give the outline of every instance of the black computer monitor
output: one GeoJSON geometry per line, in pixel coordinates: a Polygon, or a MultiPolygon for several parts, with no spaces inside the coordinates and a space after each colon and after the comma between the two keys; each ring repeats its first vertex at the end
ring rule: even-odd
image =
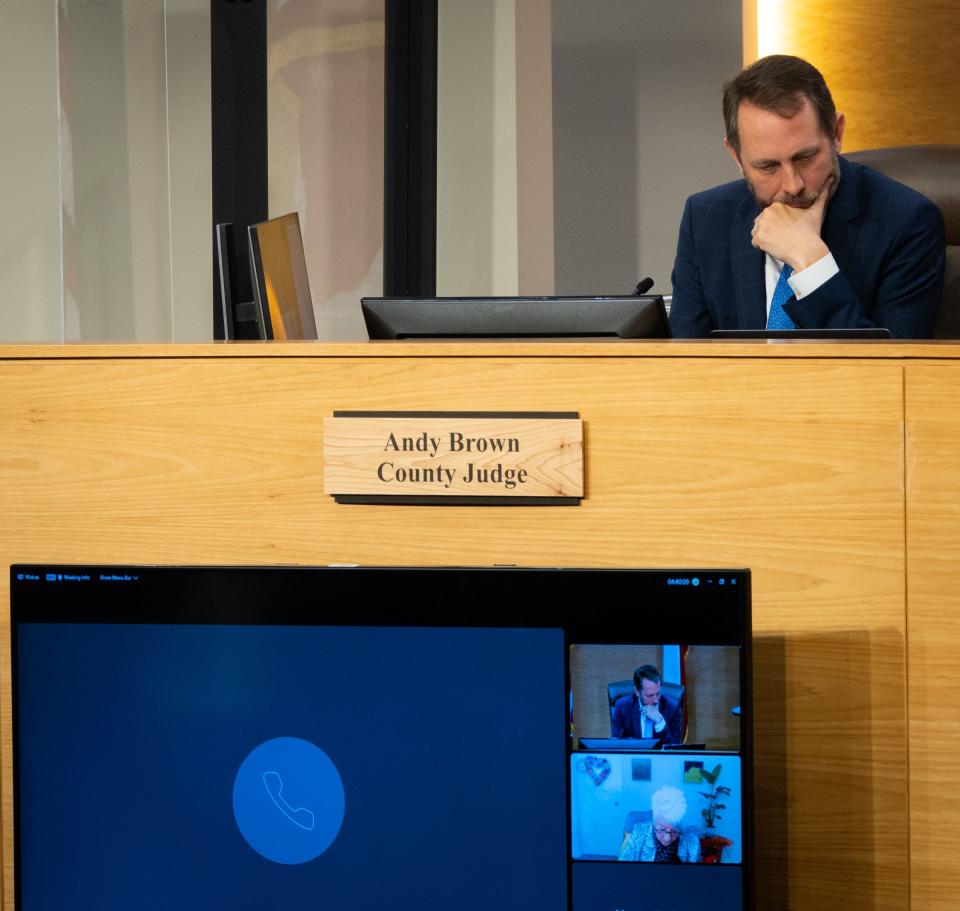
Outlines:
{"type": "Polygon", "coordinates": [[[546,338],[571,337],[670,338],[671,333],[663,298],[658,295],[633,296],[469,297],[411,298],[363,298],[361,304],[369,338],[374,339],[433,338],[546,338]]]}
{"type": "Polygon", "coordinates": [[[232,248],[233,238],[233,223],[222,223],[216,225],[215,231],[218,280],[217,287],[220,298],[223,331],[222,340],[232,340],[236,338],[234,323],[235,312],[234,295],[237,279],[232,248]]]}
{"type": "Polygon", "coordinates": [[[249,283],[241,280],[243,272],[236,267],[239,254],[233,223],[219,223],[215,228],[217,271],[216,289],[220,304],[219,310],[222,332],[216,337],[223,340],[254,339],[261,337],[249,283]]]}
{"type": "Polygon", "coordinates": [[[338,911],[383,908],[423,911],[561,911],[637,907],[638,896],[662,896],[675,911],[752,908],[752,803],[749,573],[742,571],[430,568],[229,568],[31,565],[11,568],[11,605],[15,890],[22,911],[317,907],[338,911]],[[707,751],[627,752],[579,749],[579,740],[629,728],[642,710],[663,741],[709,741],[707,751]],[[653,698],[652,665],[674,698],[653,698]],[[651,837],[666,839],[662,858],[680,863],[656,863],[651,837]],[[644,706],[630,694],[639,667],[644,706]]]}

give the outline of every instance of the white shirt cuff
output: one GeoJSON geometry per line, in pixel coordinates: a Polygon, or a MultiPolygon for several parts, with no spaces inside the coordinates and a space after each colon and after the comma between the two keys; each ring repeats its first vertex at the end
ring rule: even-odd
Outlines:
{"type": "Polygon", "coordinates": [[[815,291],[840,271],[832,253],[828,253],[807,268],[793,274],[788,278],[788,282],[798,301],[799,300],[815,291]]]}

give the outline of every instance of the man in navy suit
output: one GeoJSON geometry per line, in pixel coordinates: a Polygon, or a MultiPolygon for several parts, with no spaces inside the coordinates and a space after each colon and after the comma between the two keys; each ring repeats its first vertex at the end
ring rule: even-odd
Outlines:
{"type": "Polygon", "coordinates": [[[681,708],[678,703],[661,693],[661,679],[658,669],[652,665],[643,665],[635,670],[633,677],[634,683],[634,692],[617,700],[614,704],[611,726],[611,737],[619,738],[657,739],[659,748],[667,744],[679,744],[683,741],[681,708]]]}
{"type": "Polygon", "coordinates": [[[707,337],[712,329],[813,328],[887,328],[895,338],[930,338],[942,290],[945,247],[943,220],[939,211],[927,198],[871,169],[839,157],[845,124],[819,71],[800,58],[776,54],[753,63],[724,86],[725,145],[744,179],[690,196],[683,212],[673,276],[673,301],[669,320],[675,337],[707,337]]]}

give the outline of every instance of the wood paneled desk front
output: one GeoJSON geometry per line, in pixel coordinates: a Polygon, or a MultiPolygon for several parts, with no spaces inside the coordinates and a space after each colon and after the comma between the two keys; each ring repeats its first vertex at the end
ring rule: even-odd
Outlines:
{"type": "MultiPolygon", "coordinates": [[[[0,346],[0,396],[4,413],[0,447],[0,565],[12,562],[390,564],[748,567],[754,572],[756,815],[759,908],[953,908],[960,895],[960,856],[954,846],[960,802],[960,585],[960,343],[568,342],[0,346]],[[586,499],[571,508],[340,506],[322,492],[321,421],[336,409],[579,411],[585,423],[586,499]]],[[[9,626],[6,612],[0,624],[4,908],[13,907],[9,626]]],[[[610,624],[630,605],[608,605],[610,624]]],[[[0,602],[8,603],[8,578],[3,569],[0,602]]]]}

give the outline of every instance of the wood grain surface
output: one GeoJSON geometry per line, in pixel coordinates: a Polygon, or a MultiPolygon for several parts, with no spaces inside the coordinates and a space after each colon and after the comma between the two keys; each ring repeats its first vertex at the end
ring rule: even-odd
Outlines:
{"type": "Polygon", "coordinates": [[[323,424],[324,490],[328,495],[349,494],[358,495],[580,497],[583,492],[583,460],[582,421],[572,418],[524,417],[440,417],[423,415],[400,417],[324,417],[323,424]]]}
{"type": "MultiPolygon", "coordinates": [[[[958,343],[950,340],[896,341],[873,340],[863,341],[793,339],[747,340],[576,339],[543,340],[501,339],[478,342],[461,339],[421,339],[402,342],[365,340],[334,342],[292,340],[270,341],[242,341],[178,344],[175,351],[178,359],[234,359],[350,358],[405,359],[412,357],[453,357],[483,360],[502,357],[539,359],[560,357],[651,358],[685,359],[707,357],[713,359],[848,359],[858,361],[956,360],[958,343]]],[[[164,359],[171,356],[170,344],[161,343],[84,343],[0,345],[0,361],[30,361],[40,359],[101,359],[122,360],[154,357],[164,359]]]]}
{"type": "Polygon", "coordinates": [[[763,1],[759,18],[760,54],[783,53],[800,55],[822,71],[838,109],[847,115],[846,150],[929,143],[960,144],[960,107],[956,103],[956,62],[960,55],[960,5],[954,0],[849,0],[781,0],[775,3],[763,1]],[[764,20],[774,20],[765,41],[764,20]]]}
{"type": "Polygon", "coordinates": [[[690,646],[685,661],[687,700],[688,743],[706,743],[710,749],[740,750],[740,720],[731,710],[741,703],[739,657],[738,649],[730,647],[690,646]]]}
{"type": "MultiPolygon", "coordinates": [[[[960,346],[840,347],[816,346],[817,356],[772,358],[768,346],[731,358],[717,346],[646,347],[580,343],[567,346],[394,346],[382,357],[377,348],[317,346],[283,358],[267,345],[217,357],[218,346],[58,348],[30,358],[20,349],[0,349],[0,392],[5,410],[0,446],[0,562],[395,564],[749,567],[753,573],[757,868],[759,908],[907,909],[910,884],[906,653],[905,474],[928,462],[946,477],[957,443],[936,419],[918,423],[908,466],[904,461],[904,375],[922,381],[916,401],[936,418],[938,386],[946,384],[957,414],[960,346]],[[579,410],[585,424],[586,500],[576,509],[342,506],[322,494],[322,419],[338,410],[579,410]]],[[[4,908],[13,907],[9,628],[6,613],[0,623],[4,908]]],[[[934,544],[911,532],[911,585],[920,593],[942,572],[943,540],[957,542],[955,518],[927,492],[929,509],[941,509],[934,544]]],[[[938,795],[913,813],[913,878],[924,884],[917,826],[938,795]]],[[[925,869],[931,892],[946,868],[937,854],[925,869]]],[[[947,706],[939,717],[949,731],[958,710],[947,706]]],[[[1,573],[0,604],[8,601],[8,578],[1,573]]],[[[911,739],[922,715],[910,708],[911,739]]]]}
{"type": "Polygon", "coordinates": [[[917,911],[956,909],[960,900],[960,859],[956,847],[960,830],[960,598],[960,370],[914,366],[907,370],[907,546],[908,710],[910,753],[911,908],[917,911]]]}

